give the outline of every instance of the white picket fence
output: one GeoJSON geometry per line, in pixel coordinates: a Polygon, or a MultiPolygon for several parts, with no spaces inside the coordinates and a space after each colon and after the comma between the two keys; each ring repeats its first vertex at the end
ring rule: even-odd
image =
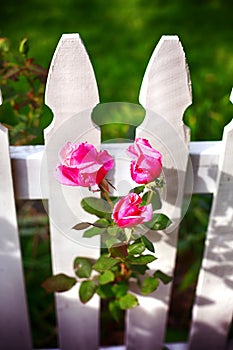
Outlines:
{"type": "MultiPolygon", "coordinates": [[[[145,119],[136,131],[136,136],[148,138],[153,146],[160,150],[164,156],[164,171],[166,179],[166,192],[163,209],[172,218],[174,223],[169,235],[161,234],[161,239],[155,243],[157,258],[154,266],[170,274],[174,271],[179,223],[181,219],[183,198],[195,193],[213,193],[213,199],[206,239],[205,250],[197,287],[189,339],[187,344],[167,344],[168,348],[174,350],[224,350],[233,348],[227,340],[228,331],[232,321],[233,303],[233,121],[225,127],[222,141],[212,142],[189,142],[189,132],[182,120],[184,112],[191,103],[191,85],[183,48],[177,36],[163,36],[154,50],[142,82],[139,101],[146,111],[145,119]]],[[[122,153],[126,144],[100,144],[100,131],[91,120],[92,109],[99,103],[98,89],[93,70],[84,46],[78,34],[64,34],[60,40],[51,63],[46,89],[45,103],[50,107],[54,115],[53,123],[45,130],[45,146],[27,146],[9,147],[7,130],[0,125],[0,280],[0,343],[3,350],[28,350],[33,348],[30,332],[30,321],[28,315],[15,206],[15,199],[48,199],[53,272],[72,273],[72,262],[74,257],[80,255],[95,258],[99,256],[100,243],[96,241],[82,242],[77,240],[71,228],[80,216],[85,217],[79,206],[83,193],[74,189],[64,189],[54,179],[53,173],[58,160],[58,151],[65,141],[88,141],[97,146],[107,148],[116,158],[116,171],[113,176],[116,185],[127,180],[122,153]]],[[[99,348],[99,300],[96,296],[85,306],[78,301],[76,287],[67,292],[56,295],[56,306],[59,341],[59,348],[67,350],[95,350],[99,348]]],[[[140,306],[127,312],[125,345],[116,349],[139,350],[160,350],[164,342],[164,338],[172,283],[162,286],[149,297],[138,295],[140,306]]]]}

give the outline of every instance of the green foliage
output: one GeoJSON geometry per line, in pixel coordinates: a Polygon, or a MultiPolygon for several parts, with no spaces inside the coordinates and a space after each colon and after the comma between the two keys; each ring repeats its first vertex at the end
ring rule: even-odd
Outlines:
{"type": "MultiPolygon", "coordinates": [[[[85,222],[77,224],[72,228],[78,231],[82,231],[82,235],[86,238],[100,235],[102,242],[105,241],[106,247],[98,259],[94,262],[89,259],[80,256],[75,258],[73,265],[74,271],[80,284],[79,295],[81,302],[86,303],[97,293],[103,299],[109,299],[108,305],[110,313],[115,320],[120,320],[122,312],[127,309],[135,307],[139,304],[136,296],[129,292],[131,278],[135,279],[142,294],[147,295],[155,291],[158,287],[160,279],[164,283],[169,283],[171,278],[159,270],[152,274],[148,265],[157,259],[154,254],[147,254],[147,250],[154,253],[154,246],[148,237],[142,236],[138,237],[134,227],[122,228],[118,226],[111,216],[112,210],[112,204],[111,199],[105,191],[100,198],[90,197],[82,199],[82,207],[85,211],[98,217],[94,223],[85,222]]],[[[76,280],[74,277],[54,276],[46,280],[43,285],[46,290],[53,291],[64,291],[69,289],[76,280]]],[[[160,206],[160,199],[157,190],[153,189],[148,191],[148,187],[155,187],[155,184],[146,186],[141,186],[135,190],[140,192],[144,198],[144,205],[153,201],[156,208],[160,206]],[[155,202],[159,202],[159,206],[157,206],[155,202]]],[[[148,224],[152,233],[156,233],[155,228],[160,230],[167,227],[171,222],[164,214],[154,213],[152,221],[148,224]]],[[[118,199],[114,197],[114,202],[118,199]]]]}
{"type": "Polygon", "coordinates": [[[99,276],[99,283],[100,285],[104,285],[110,283],[114,281],[115,277],[114,273],[110,270],[105,271],[102,275],[99,276]]]}
{"type": "Polygon", "coordinates": [[[87,197],[82,199],[81,204],[82,208],[87,212],[91,214],[95,215],[100,218],[108,219],[110,216],[111,212],[111,208],[109,204],[104,199],[92,197],[87,197]]]}
{"type": "Polygon", "coordinates": [[[118,263],[117,259],[113,258],[106,254],[104,254],[100,256],[100,257],[93,266],[94,269],[99,272],[105,272],[105,271],[110,269],[118,263]]]}
{"type": "MultiPolygon", "coordinates": [[[[149,264],[156,260],[154,254],[147,254],[147,250],[154,253],[154,246],[148,237],[137,235],[137,226],[123,228],[118,226],[112,217],[113,203],[121,198],[110,198],[107,191],[101,187],[101,198],[91,197],[83,198],[81,202],[83,210],[90,214],[97,216],[98,218],[94,223],[86,222],[79,223],[72,228],[77,231],[81,231],[84,238],[90,238],[96,235],[101,235],[101,242],[105,242],[106,248],[102,249],[102,253],[98,259],[94,262],[89,259],[82,257],[76,257],[73,264],[74,271],[80,284],[79,293],[80,300],[86,304],[96,293],[103,299],[109,299],[108,307],[111,314],[115,320],[119,320],[122,312],[126,309],[136,307],[138,303],[137,297],[129,292],[131,278],[135,279],[142,294],[146,295],[155,291],[158,287],[160,279],[164,283],[169,283],[172,279],[162,272],[157,270],[153,275],[150,272],[149,264]]],[[[135,193],[141,193],[143,199],[141,205],[146,205],[153,202],[152,208],[154,212],[161,207],[161,203],[158,190],[161,186],[161,181],[157,181],[146,185],[135,187],[135,193]]],[[[47,279],[43,285],[46,290],[53,291],[66,291],[74,283],[75,279],[67,276],[67,281],[60,277],[57,276],[47,279]]],[[[171,222],[168,217],[163,214],[155,212],[153,216],[152,220],[145,225],[149,227],[151,232],[156,233],[156,230],[161,230],[168,227],[171,222]]]]}
{"type": "Polygon", "coordinates": [[[146,254],[148,255],[133,256],[129,255],[127,259],[131,264],[138,265],[147,265],[147,264],[152,262],[157,259],[156,258],[154,255],[146,254]]]}
{"type": "Polygon", "coordinates": [[[107,231],[105,229],[97,227],[93,227],[89,229],[84,232],[83,237],[88,238],[89,238],[93,237],[97,235],[103,234],[107,231]]]}
{"type": "Polygon", "coordinates": [[[94,282],[95,281],[89,280],[81,282],[81,284],[79,290],[79,296],[82,303],[86,303],[92,298],[95,293],[96,289],[96,286],[94,282]]]}
{"type": "Polygon", "coordinates": [[[148,250],[152,252],[155,252],[154,247],[154,245],[152,243],[146,236],[142,236],[141,239],[143,243],[148,250]]]}
{"type": "Polygon", "coordinates": [[[137,298],[133,294],[127,293],[126,295],[122,296],[119,300],[120,309],[124,310],[136,307],[139,304],[137,298]]]}
{"type": "Polygon", "coordinates": [[[43,111],[44,89],[47,76],[47,70],[35,62],[35,59],[28,57],[29,47],[29,41],[27,37],[24,38],[20,41],[18,51],[15,52],[11,49],[9,40],[4,37],[0,37],[0,85],[3,97],[3,105],[0,109],[0,122],[3,122],[10,130],[11,143],[16,145],[29,144],[33,142],[38,142],[39,130],[42,134],[41,122],[41,118],[43,111]]]}
{"type": "Polygon", "coordinates": [[[169,276],[162,272],[163,271],[158,270],[154,273],[154,277],[160,280],[165,284],[167,284],[172,281],[172,277],[169,276]]]}
{"type": "Polygon", "coordinates": [[[142,284],[142,286],[141,288],[142,294],[147,295],[151,293],[157,289],[159,285],[159,280],[150,276],[149,276],[145,278],[142,284]]]}
{"type": "Polygon", "coordinates": [[[76,283],[76,279],[68,276],[64,274],[60,273],[60,274],[55,275],[48,278],[42,283],[42,287],[49,293],[56,292],[63,292],[67,291],[73,287],[76,283]]]}
{"type": "Polygon", "coordinates": [[[127,250],[129,255],[142,254],[145,250],[146,248],[142,240],[140,241],[138,241],[133,243],[128,246],[127,250]]]}
{"type": "Polygon", "coordinates": [[[92,269],[92,265],[89,259],[80,257],[76,257],[78,258],[75,258],[73,266],[77,277],[82,278],[89,278],[91,275],[92,269]]]}
{"type": "Polygon", "coordinates": [[[147,223],[144,225],[152,230],[156,230],[155,231],[159,230],[163,230],[167,228],[171,224],[171,220],[164,214],[158,213],[154,213],[151,221],[147,223]]]}

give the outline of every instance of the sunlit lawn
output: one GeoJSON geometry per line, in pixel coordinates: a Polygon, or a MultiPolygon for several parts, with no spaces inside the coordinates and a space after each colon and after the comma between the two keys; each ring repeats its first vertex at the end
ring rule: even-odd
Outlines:
{"type": "Polygon", "coordinates": [[[152,51],[162,35],[178,35],[184,47],[190,69],[193,89],[193,104],[186,113],[187,124],[192,128],[192,139],[213,139],[221,137],[223,126],[232,118],[232,109],[228,99],[232,86],[233,65],[232,42],[232,30],[233,16],[230,0],[186,1],[182,0],[170,1],[128,0],[127,2],[120,0],[108,2],[101,0],[96,1],[72,0],[63,1],[27,0],[19,2],[15,0],[10,0],[1,4],[0,19],[0,34],[9,37],[15,45],[24,35],[28,35],[30,42],[30,55],[45,67],[49,66],[55,48],[60,38],[63,33],[80,33],[87,49],[94,67],[99,87],[101,102],[113,102],[117,101],[137,103],[141,80],[152,51]]]}

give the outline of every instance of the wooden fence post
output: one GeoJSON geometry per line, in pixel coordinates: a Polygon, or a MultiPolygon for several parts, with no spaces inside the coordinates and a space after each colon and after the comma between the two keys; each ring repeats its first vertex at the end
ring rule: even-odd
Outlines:
{"type": "MultiPolygon", "coordinates": [[[[13,187],[8,137],[8,130],[0,124],[0,282],[0,315],[0,343],[2,349],[8,349],[31,350],[32,347],[27,306],[25,293],[24,278],[17,224],[15,201],[13,187]]],[[[1,103],[1,95],[0,97],[0,105],[1,103]]]]}
{"type": "MultiPolygon", "coordinates": [[[[184,111],[191,103],[191,92],[189,74],[182,46],[177,36],[163,36],[154,51],[147,67],[143,80],[140,93],[140,102],[147,112],[144,121],[137,129],[136,136],[147,138],[155,148],[163,154],[163,165],[165,181],[165,196],[162,211],[173,220],[173,224],[169,230],[169,234],[162,233],[155,236],[151,235],[150,239],[154,240],[155,252],[158,259],[150,265],[153,269],[159,269],[172,276],[175,265],[178,226],[181,219],[181,210],[186,172],[189,152],[188,148],[189,136],[182,120],[184,111]]],[[[137,350],[141,349],[154,350],[161,350],[164,340],[171,288],[171,283],[167,285],[162,285],[149,297],[138,296],[140,306],[128,312],[127,329],[127,350],[137,350]]]]}
{"type": "MultiPolygon", "coordinates": [[[[232,252],[233,244],[233,147],[233,119],[224,129],[222,144],[222,150],[219,161],[218,174],[212,205],[206,237],[205,250],[197,286],[196,301],[193,310],[193,318],[188,349],[193,350],[204,350],[208,349],[215,350],[224,349],[227,339],[227,331],[231,325],[233,310],[233,256],[232,252]]],[[[230,99],[233,103],[233,92],[230,99]]]]}
{"type": "MultiPolygon", "coordinates": [[[[100,245],[98,240],[81,239],[82,232],[70,229],[82,219],[86,221],[91,220],[85,214],[80,206],[80,202],[83,196],[89,195],[87,190],[83,192],[78,188],[72,188],[60,185],[54,178],[55,167],[58,163],[58,152],[66,141],[76,142],[87,141],[100,148],[100,133],[98,128],[92,123],[91,116],[92,109],[99,101],[97,86],[93,70],[84,46],[78,34],[67,34],[62,36],[56,50],[50,67],[46,91],[46,103],[51,109],[54,115],[53,123],[45,130],[46,151],[49,189],[49,209],[53,273],[65,273],[69,275],[74,275],[72,268],[73,261],[76,256],[87,256],[91,258],[98,258],[100,245]]],[[[61,349],[74,350],[97,349],[99,340],[99,298],[95,297],[85,305],[81,304],[78,297],[78,291],[75,286],[70,291],[56,295],[56,302],[60,344],[61,349]]]]}

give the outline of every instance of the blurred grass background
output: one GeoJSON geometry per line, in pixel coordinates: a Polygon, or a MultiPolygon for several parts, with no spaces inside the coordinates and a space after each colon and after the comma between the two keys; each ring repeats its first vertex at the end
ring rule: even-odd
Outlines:
{"type": "MultiPolygon", "coordinates": [[[[162,35],[178,35],[183,45],[190,70],[193,94],[193,103],[185,113],[185,122],[191,129],[192,140],[221,140],[223,128],[232,118],[233,110],[229,98],[232,86],[233,66],[233,13],[231,0],[154,0],[116,0],[112,1],[98,0],[8,0],[1,3],[0,16],[0,35],[9,38],[12,49],[17,50],[19,41],[25,36],[29,37],[30,55],[43,67],[48,68],[58,41],[63,33],[80,33],[88,52],[96,74],[101,102],[123,102],[138,103],[138,96],[142,78],[152,51],[162,35]]],[[[29,299],[30,312],[35,347],[56,346],[56,331],[53,302],[53,297],[45,295],[39,285],[49,274],[51,270],[49,252],[49,236],[47,219],[43,214],[43,206],[39,203],[18,202],[17,206],[20,220],[20,230],[29,299]]],[[[177,276],[174,285],[173,300],[169,322],[168,340],[182,340],[186,338],[190,314],[190,304],[192,299],[196,276],[200,263],[211,200],[211,196],[200,196],[194,195],[188,213],[181,226],[179,247],[177,276]]],[[[37,142],[43,142],[42,129],[51,121],[51,112],[44,106],[39,125],[37,142]]],[[[9,117],[9,110],[3,105],[0,109],[0,120],[6,122],[9,117]]],[[[102,343],[106,342],[107,334],[102,334],[102,343]]],[[[106,129],[106,138],[112,138],[106,129]]],[[[125,128],[118,131],[125,135],[125,128]]],[[[142,117],[139,112],[138,121],[142,117]]]]}
{"type": "Polygon", "coordinates": [[[222,127],[232,118],[232,111],[229,101],[229,96],[232,86],[233,61],[232,50],[232,29],[233,17],[231,0],[192,0],[156,1],[142,0],[118,0],[107,2],[103,0],[65,0],[48,1],[44,0],[10,0],[1,4],[0,19],[0,34],[9,38],[13,46],[18,45],[18,41],[27,35],[30,41],[30,55],[35,58],[43,67],[48,68],[56,46],[62,34],[79,32],[87,49],[95,71],[102,103],[109,102],[123,101],[137,103],[141,80],[152,51],[162,35],[178,35],[184,47],[191,74],[193,90],[193,104],[186,113],[186,121],[192,130],[192,139],[201,140],[220,139],[222,132],[222,127]]]}

